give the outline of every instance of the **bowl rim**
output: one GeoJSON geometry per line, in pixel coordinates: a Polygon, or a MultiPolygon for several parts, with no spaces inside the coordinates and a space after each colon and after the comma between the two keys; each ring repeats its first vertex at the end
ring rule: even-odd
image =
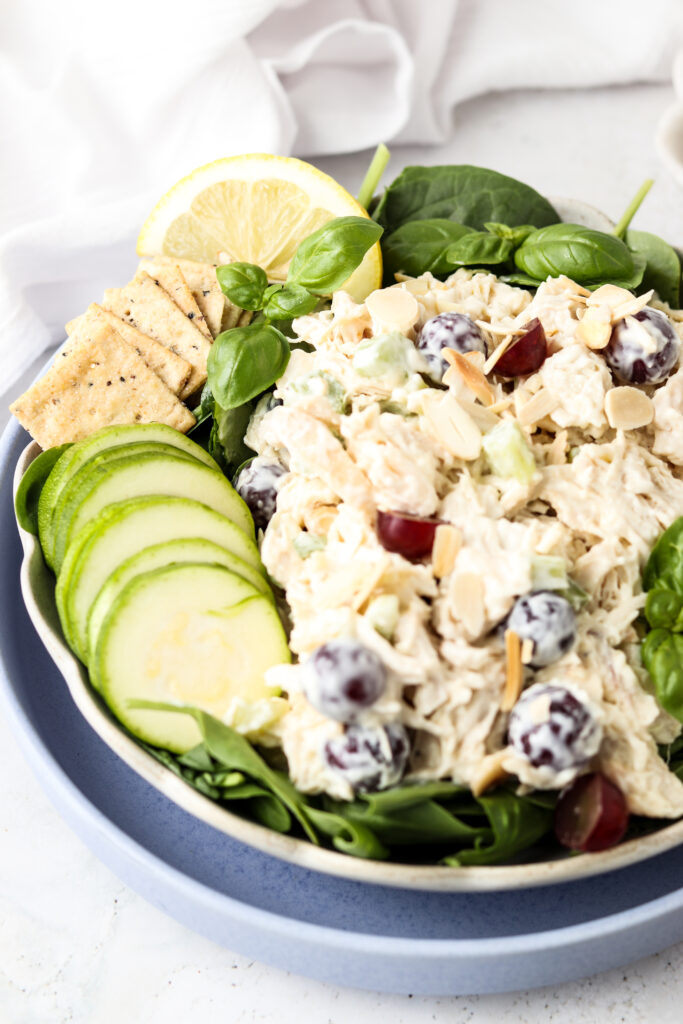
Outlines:
{"type": "MultiPolygon", "coordinates": [[[[467,866],[421,865],[361,859],[317,846],[306,840],[280,834],[236,815],[193,789],[152,757],[121,729],[90,685],[86,671],[64,643],[54,603],[54,587],[37,539],[17,524],[23,551],[20,577],[23,598],[32,624],[66,683],[77,708],[97,735],[138,775],[182,809],[221,832],[261,852],[305,869],[353,881],[390,887],[443,892],[485,892],[532,888],[574,881],[626,867],[670,850],[683,842],[683,819],[645,836],[638,837],[604,851],[516,865],[467,866]]],[[[13,495],[26,468],[42,449],[32,441],[23,450],[14,468],[13,495]]],[[[5,444],[22,429],[16,424],[9,425],[5,444]]]]}

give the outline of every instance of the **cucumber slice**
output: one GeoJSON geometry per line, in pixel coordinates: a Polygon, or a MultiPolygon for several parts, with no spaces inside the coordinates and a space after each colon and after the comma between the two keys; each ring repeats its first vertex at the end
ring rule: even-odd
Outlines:
{"type": "Polygon", "coordinates": [[[250,538],[254,535],[253,521],[246,505],[222,473],[181,455],[143,454],[131,455],[98,463],[99,457],[82,467],[65,488],[58,502],[55,517],[55,536],[54,559],[58,572],[69,542],[85,524],[109,504],[145,495],[162,495],[195,498],[227,517],[250,538]]]}
{"type": "Polygon", "coordinates": [[[130,708],[129,700],[138,699],[192,705],[222,719],[235,700],[253,702],[276,695],[265,683],[264,674],[269,667],[291,660],[282,625],[271,602],[223,566],[188,564],[165,567],[137,577],[127,584],[111,607],[103,623],[91,666],[92,678],[113,713],[131,733],[143,741],[182,754],[202,740],[195,722],[188,716],[165,712],[130,708]]]}
{"type": "Polygon", "coordinates": [[[170,541],[153,545],[125,560],[108,578],[99,591],[88,613],[89,595],[92,588],[92,575],[88,573],[87,561],[81,575],[78,588],[71,588],[67,599],[66,614],[79,650],[90,659],[94,651],[101,626],[111,605],[128,582],[137,576],[155,569],[179,563],[210,563],[222,565],[247,581],[258,591],[273,601],[272,591],[262,574],[236,555],[212,542],[201,538],[190,538],[170,541]]]}
{"type": "Polygon", "coordinates": [[[41,493],[56,463],[61,457],[64,452],[72,447],[71,442],[42,451],[30,464],[24,473],[18,486],[15,498],[15,511],[18,522],[21,528],[35,535],[39,533],[38,512],[38,506],[41,493]]]}
{"type": "Polygon", "coordinates": [[[219,469],[214,459],[200,446],[178,431],[165,424],[149,424],[117,425],[104,428],[73,445],[68,455],[59,459],[59,463],[50,475],[41,493],[38,511],[40,542],[48,565],[53,568],[53,518],[57,502],[63,488],[85,463],[99,453],[111,448],[133,443],[148,442],[164,443],[195,458],[213,469],[219,469]]]}
{"type": "Polygon", "coordinates": [[[115,570],[130,557],[151,546],[168,541],[201,537],[232,553],[256,571],[263,571],[257,545],[231,521],[207,506],[191,499],[161,496],[145,496],[112,505],[102,511],[75,536],[69,547],[57,581],[56,593],[57,607],[65,636],[71,648],[84,660],[87,654],[84,641],[79,643],[71,622],[86,622],[89,611],[100,589],[115,570]]]}

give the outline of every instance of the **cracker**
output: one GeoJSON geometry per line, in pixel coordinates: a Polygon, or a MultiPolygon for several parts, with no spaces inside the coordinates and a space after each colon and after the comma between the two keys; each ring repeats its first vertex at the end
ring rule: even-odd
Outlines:
{"type": "Polygon", "coordinates": [[[157,281],[189,319],[199,328],[208,340],[212,342],[213,336],[208,326],[204,315],[201,311],[177,263],[165,263],[149,259],[140,261],[139,270],[144,271],[157,281]]]}
{"type": "Polygon", "coordinates": [[[105,322],[120,335],[123,340],[134,349],[174,394],[181,394],[192,370],[191,364],[159,342],[140,331],[135,327],[94,303],[88,307],[85,313],[66,324],[67,334],[72,336],[84,320],[105,322]]]}
{"type": "Polygon", "coordinates": [[[43,449],[84,438],[108,425],[158,422],[186,433],[195,423],[195,418],[134,350],[106,322],[85,320],[75,327],[69,346],[58,354],[51,369],[9,408],[43,449]]]}
{"type": "Polygon", "coordinates": [[[145,272],[141,271],[132,282],[120,289],[110,289],[105,292],[102,306],[163,344],[189,362],[192,367],[189,379],[180,395],[183,399],[197,391],[206,381],[206,365],[210,344],[198,328],[193,325],[161,286],[145,272]]]}
{"type": "MultiPolygon", "coordinates": [[[[225,308],[236,309],[225,297],[218,283],[216,276],[216,266],[212,264],[160,256],[155,256],[154,261],[155,265],[160,266],[175,265],[179,267],[201,311],[214,338],[224,329],[223,325],[224,315],[229,315],[225,308]]],[[[235,313],[235,322],[240,313],[235,313]]]]}

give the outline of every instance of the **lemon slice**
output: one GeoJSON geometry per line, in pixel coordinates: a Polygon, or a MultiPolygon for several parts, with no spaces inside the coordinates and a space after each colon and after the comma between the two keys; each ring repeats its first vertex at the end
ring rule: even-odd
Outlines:
{"type": "MultiPolygon", "coordinates": [[[[174,185],[162,198],[147,218],[138,237],[137,250],[141,256],[165,255],[172,257],[214,263],[224,263],[237,260],[255,263],[263,268],[271,281],[285,281],[289,263],[302,240],[332,218],[347,215],[368,216],[367,212],[346,190],[330,177],[304,161],[265,154],[250,154],[218,160],[198,168],[174,185]]],[[[342,288],[360,302],[371,292],[381,286],[382,273],[381,252],[378,242],[369,250],[361,264],[342,288]]]]}

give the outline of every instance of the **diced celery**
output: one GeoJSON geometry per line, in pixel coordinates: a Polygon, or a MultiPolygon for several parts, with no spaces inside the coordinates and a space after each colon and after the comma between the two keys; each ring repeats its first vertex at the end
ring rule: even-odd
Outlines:
{"type": "Polygon", "coordinates": [[[524,484],[530,481],[536,470],[535,460],[525,435],[517,422],[511,419],[505,419],[483,436],[482,445],[492,471],[497,476],[515,479],[524,484]]]}
{"type": "Polygon", "coordinates": [[[531,561],[532,590],[563,590],[567,588],[568,582],[565,559],[560,556],[544,555],[534,555],[531,561]]]}
{"type": "Polygon", "coordinates": [[[296,396],[319,396],[327,399],[335,410],[340,413],[344,411],[346,400],[346,396],[343,386],[335,377],[323,370],[318,370],[293,379],[285,390],[283,400],[285,405],[292,405],[296,400],[296,396]]]}
{"type": "Polygon", "coordinates": [[[369,604],[364,616],[374,629],[387,640],[391,640],[397,627],[399,616],[399,601],[397,596],[393,594],[385,594],[374,598],[369,604]]]}
{"type": "Polygon", "coordinates": [[[390,387],[399,387],[404,384],[412,372],[416,354],[415,346],[406,336],[397,331],[393,331],[360,341],[354,353],[352,366],[359,375],[367,377],[381,377],[390,387]]]}
{"type": "Polygon", "coordinates": [[[303,559],[307,558],[313,553],[324,548],[327,543],[326,537],[311,533],[307,531],[301,531],[292,542],[294,548],[297,553],[303,559]]]}

